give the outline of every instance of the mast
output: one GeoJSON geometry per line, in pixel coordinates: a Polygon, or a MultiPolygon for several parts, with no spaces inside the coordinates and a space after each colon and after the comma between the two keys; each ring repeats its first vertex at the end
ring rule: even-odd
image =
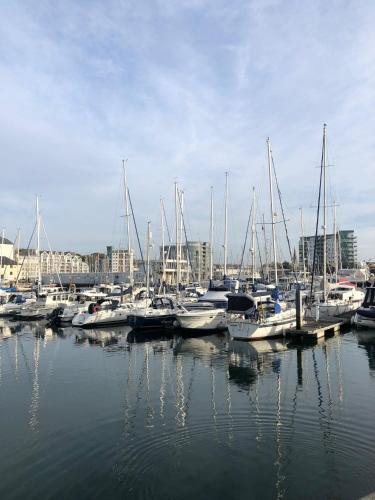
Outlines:
{"type": "Polygon", "coordinates": [[[274,265],[275,281],[275,285],[278,286],[277,260],[276,247],[275,224],[275,216],[274,209],[273,194],[272,171],[271,167],[272,161],[272,156],[270,140],[271,139],[267,138],[268,160],[269,180],[270,202],[271,214],[272,236],[272,243],[273,255],[274,265]]]}
{"type": "Polygon", "coordinates": [[[211,186],[210,215],[210,236],[209,234],[210,242],[210,266],[209,277],[211,281],[213,278],[213,234],[214,230],[213,211],[214,207],[213,202],[214,204],[213,193],[213,186],[211,186]]]}
{"type": "MultiPolygon", "coordinates": [[[[184,192],[185,191],[182,190],[178,191],[180,217],[179,224],[179,232],[180,230],[179,239],[179,250],[180,272],[180,281],[184,281],[181,263],[184,259],[183,258],[182,246],[183,236],[183,226],[184,222],[183,218],[184,204],[184,192]]],[[[188,248],[186,248],[186,252],[187,268],[186,266],[187,274],[187,282],[189,279],[189,261],[187,257],[188,252],[188,248]]],[[[186,244],[187,246],[187,241],[186,244]]]]}
{"type": "Polygon", "coordinates": [[[262,214],[262,225],[264,241],[265,260],[265,272],[268,282],[269,280],[269,270],[268,257],[267,242],[265,228],[265,223],[264,214],[262,214]]]}
{"type": "Polygon", "coordinates": [[[149,220],[147,223],[147,237],[146,258],[146,282],[147,298],[151,297],[150,296],[150,241],[151,237],[150,228],[151,223],[149,220]]]}
{"type": "Polygon", "coordinates": [[[179,291],[180,272],[179,249],[179,219],[178,196],[178,186],[176,181],[175,183],[175,219],[176,223],[175,225],[176,243],[175,247],[176,263],[176,292],[178,295],[179,291]]]}
{"type": "Polygon", "coordinates": [[[338,257],[337,238],[337,230],[336,211],[336,202],[334,199],[334,205],[333,203],[334,209],[334,222],[333,226],[334,240],[334,256],[335,276],[335,281],[337,284],[338,278],[338,257]]]}
{"type": "Polygon", "coordinates": [[[164,218],[163,201],[164,200],[160,199],[161,219],[161,223],[162,243],[162,280],[161,278],[162,283],[161,284],[163,285],[165,278],[165,245],[164,226],[164,218]]]}
{"type": "Polygon", "coordinates": [[[133,262],[131,252],[131,242],[130,223],[129,200],[128,186],[127,179],[127,170],[126,166],[127,164],[127,160],[122,159],[123,171],[124,186],[125,208],[125,213],[127,229],[127,244],[128,260],[128,264],[129,276],[130,286],[133,286],[133,280],[134,282],[133,273],[133,262]]]}
{"type": "Polygon", "coordinates": [[[252,246],[251,250],[252,258],[252,283],[254,286],[255,282],[255,245],[256,229],[255,220],[256,200],[255,187],[253,187],[253,193],[252,214],[252,246]]]}
{"type": "Polygon", "coordinates": [[[38,291],[40,290],[41,284],[41,265],[40,244],[40,222],[39,203],[39,199],[37,195],[36,198],[36,218],[37,240],[37,247],[36,251],[38,271],[37,277],[38,281],[38,291]]]}
{"type": "Polygon", "coordinates": [[[305,282],[306,280],[306,273],[305,254],[305,250],[304,231],[303,210],[302,206],[300,209],[301,217],[301,233],[302,247],[302,251],[303,271],[303,278],[305,282]]]}
{"type": "Polygon", "coordinates": [[[228,200],[228,172],[225,172],[225,205],[224,226],[224,246],[223,244],[224,252],[224,277],[226,277],[227,273],[227,224],[228,200]]]}
{"type": "Polygon", "coordinates": [[[326,137],[326,124],[324,124],[323,131],[323,301],[326,301],[326,279],[327,257],[327,200],[326,177],[327,160],[326,137]]]}

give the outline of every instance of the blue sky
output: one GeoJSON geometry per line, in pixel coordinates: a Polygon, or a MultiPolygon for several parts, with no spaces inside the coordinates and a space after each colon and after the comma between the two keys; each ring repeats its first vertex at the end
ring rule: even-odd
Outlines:
{"type": "Polygon", "coordinates": [[[11,240],[21,226],[25,245],[32,229],[35,193],[41,196],[41,212],[53,248],[85,252],[105,249],[105,244],[121,245],[124,239],[121,199],[121,158],[128,158],[129,182],[140,232],[143,239],[147,220],[151,220],[156,244],[160,236],[159,198],[163,197],[172,226],[174,181],[178,181],[185,193],[186,223],[190,239],[208,239],[209,187],[214,185],[217,260],[221,252],[225,170],[230,171],[229,258],[237,261],[244,235],[253,184],[259,195],[259,213],[269,214],[267,188],[266,137],[270,137],[294,245],[299,235],[299,206],[305,209],[305,231],[312,234],[318,183],[322,128],[324,121],[328,124],[330,199],[338,202],[338,224],[342,229],[355,228],[361,258],[375,258],[374,199],[375,62],[374,1],[244,1],[240,0],[76,1],[2,1],[0,40],[0,156],[2,168],[0,199],[1,225],[11,240]]]}

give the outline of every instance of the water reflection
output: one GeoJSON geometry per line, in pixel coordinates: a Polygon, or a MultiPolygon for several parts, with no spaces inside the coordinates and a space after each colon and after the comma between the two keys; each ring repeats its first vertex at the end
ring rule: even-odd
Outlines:
{"type": "Polygon", "coordinates": [[[48,471],[39,485],[35,483],[35,495],[59,498],[59,473],[63,468],[72,480],[71,497],[80,497],[79,485],[84,477],[87,497],[98,495],[108,498],[169,498],[171,490],[176,498],[191,498],[198,490],[206,492],[205,498],[240,498],[251,491],[254,497],[281,498],[351,498],[365,494],[371,486],[375,487],[372,470],[375,453],[372,445],[375,398],[363,349],[367,354],[371,374],[375,373],[375,332],[352,333],[307,345],[280,340],[252,342],[232,341],[224,334],[189,338],[170,331],[151,332],[147,337],[126,327],[86,330],[70,327],[54,330],[46,329],[43,323],[20,324],[0,322],[0,402],[5,411],[0,417],[0,426],[12,415],[18,414],[0,453],[0,464],[7,480],[0,487],[0,496],[13,489],[19,497],[26,495],[25,486],[43,469],[48,471]],[[32,446],[14,445],[31,441],[32,446]]]}
{"type": "Polygon", "coordinates": [[[358,344],[363,348],[364,348],[368,357],[369,367],[371,375],[375,377],[375,330],[360,330],[357,332],[358,344]]]}

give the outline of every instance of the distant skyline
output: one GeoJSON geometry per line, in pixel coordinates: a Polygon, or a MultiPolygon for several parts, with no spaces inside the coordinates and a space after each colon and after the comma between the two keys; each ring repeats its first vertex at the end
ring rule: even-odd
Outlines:
{"type": "MultiPolygon", "coordinates": [[[[34,223],[35,194],[39,194],[42,217],[53,249],[83,252],[105,251],[106,245],[120,246],[125,243],[122,179],[122,158],[127,158],[129,185],[140,235],[144,244],[147,221],[151,220],[156,253],[160,240],[160,200],[162,196],[173,235],[175,180],[185,192],[186,227],[189,240],[208,240],[210,185],[215,187],[215,262],[222,259],[225,170],[229,172],[229,261],[236,262],[241,252],[251,200],[252,185],[256,187],[259,202],[258,221],[269,218],[266,138],[270,137],[293,248],[297,246],[300,233],[300,206],[304,209],[305,235],[314,234],[323,123],[328,124],[329,204],[337,200],[338,229],[354,229],[358,238],[358,258],[375,260],[374,187],[375,73],[375,4],[370,1],[288,1],[268,0],[227,2],[223,0],[83,1],[4,1],[1,6],[0,55],[0,155],[2,170],[0,185],[0,230],[4,227],[6,237],[13,241],[19,226],[22,230],[22,246],[26,248],[34,223]]],[[[278,228],[282,259],[288,259],[282,231],[278,228]]],[[[330,207],[328,232],[332,232],[332,211],[330,207]]]]}

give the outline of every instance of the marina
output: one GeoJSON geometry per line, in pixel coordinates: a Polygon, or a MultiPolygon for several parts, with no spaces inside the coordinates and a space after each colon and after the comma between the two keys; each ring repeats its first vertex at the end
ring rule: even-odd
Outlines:
{"type": "Polygon", "coordinates": [[[375,297],[374,162],[375,99],[374,2],[283,2],[279,0],[82,1],[78,0],[31,2],[19,0],[0,5],[1,145],[0,224],[0,500],[364,500],[375,499],[375,297]]]}
{"type": "Polygon", "coordinates": [[[375,490],[372,466],[375,459],[373,417],[375,409],[375,331],[352,331],[306,344],[281,339],[253,342],[233,341],[223,333],[186,338],[169,331],[154,331],[151,336],[131,332],[127,326],[89,330],[69,327],[52,330],[40,321],[18,323],[1,318],[0,335],[0,406],[8,410],[0,412],[2,435],[0,497],[9,499],[26,497],[39,498],[190,498],[219,499],[243,497],[249,490],[254,498],[360,498],[375,490]]]}

